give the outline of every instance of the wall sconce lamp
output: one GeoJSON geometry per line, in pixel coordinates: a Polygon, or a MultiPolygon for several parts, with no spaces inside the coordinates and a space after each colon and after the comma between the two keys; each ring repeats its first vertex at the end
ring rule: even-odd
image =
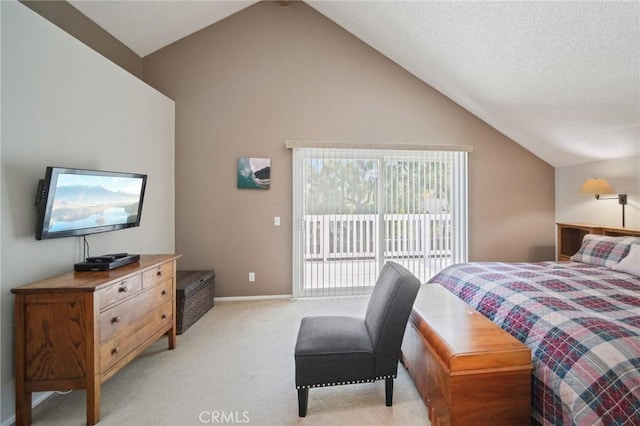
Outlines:
{"type": "Polygon", "coordinates": [[[579,191],[581,193],[593,194],[597,200],[608,199],[618,199],[619,204],[622,206],[622,227],[625,227],[625,206],[627,203],[627,194],[618,194],[617,197],[601,197],[600,194],[613,194],[614,192],[607,180],[602,178],[588,178],[581,187],[579,191]]]}

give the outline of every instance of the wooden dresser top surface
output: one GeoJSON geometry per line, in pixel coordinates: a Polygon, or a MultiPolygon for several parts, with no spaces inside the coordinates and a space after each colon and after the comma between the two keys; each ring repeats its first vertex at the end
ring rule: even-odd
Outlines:
{"type": "Polygon", "coordinates": [[[141,255],[139,262],[132,263],[118,268],[107,271],[87,271],[73,272],[42,280],[11,289],[12,294],[40,293],[52,291],[61,292],[82,291],[93,292],[105,286],[153,268],[162,263],[178,259],[181,255],[169,254],[148,254],[146,255],[141,255]]]}
{"type": "Polygon", "coordinates": [[[483,370],[494,371],[507,371],[517,369],[531,369],[531,353],[529,348],[440,285],[436,284],[422,285],[415,302],[410,319],[425,339],[436,356],[451,375],[466,374],[483,370]]]}

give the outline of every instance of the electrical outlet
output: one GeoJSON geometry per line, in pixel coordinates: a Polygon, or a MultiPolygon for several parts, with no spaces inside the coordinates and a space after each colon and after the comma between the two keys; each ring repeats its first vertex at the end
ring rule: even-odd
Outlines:
{"type": "Polygon", "coordinates": [[[280,217],[274,217],[274,226],[280,226],[280,217]]]}
{"type": "Polygon", "coordinates": [[[255,274],[254,272],[250,272],[249,275],[249,282],[255,282],[255,274]]]}

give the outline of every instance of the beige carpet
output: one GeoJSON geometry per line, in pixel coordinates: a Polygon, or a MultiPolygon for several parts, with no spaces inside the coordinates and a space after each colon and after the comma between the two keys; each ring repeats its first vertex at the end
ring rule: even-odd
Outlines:
{"type": "MultiPolygon", "coordinates": [[[[429,425],[426,408],[403,366],[399,365],[392,407],[385,407],[384,381],[368,384],[361,384],[315,389],[310,390],[307,418],[299,418],[297,414],[297,394],[294,383],[294,366],[293,351],[300,319],[307,315],[340,314],[362,316],[366,308],[367,298],[346,298],[321,300],[230,302],[218,302],[214,308],[178,338],[177,349],[166,351],[167,339],[163,338],[102,386],[101,425],[191,425],[214,424],[292,425],[429,425]]],[[[85,425],[85,391],[74,391],[68,394],[52,396],[33,410],[33,425],[85,425]]]]}

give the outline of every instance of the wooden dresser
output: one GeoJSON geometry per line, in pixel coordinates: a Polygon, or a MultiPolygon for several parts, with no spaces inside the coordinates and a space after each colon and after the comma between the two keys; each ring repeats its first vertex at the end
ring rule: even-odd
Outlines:
{"type": "Polygon", "coordinates": [[[619,227],[607,227],[603,226],[579,223],[557,223],[557,261],[568,261],[572,255],[579,251],[581,246],[583,237],[587,234],[595,234],[609,236],[633,236],[640,237],[640,229],[636,229],[619,227]]]}
{"type": "Polygon", "coordinates": [[[74,272],[28,284],[11,290],[15,295],[15,347],[16,425],[27,425],[31,423],[32,392],[58,390],[87,389],[87,424],[94,424],[99,421],[101,384],[107,380],[163,335],[168,334],[168,347],[173,350],[176,345],[175,296],[177,255],[142,255],[139,262],[108,271],[74,272]]]}
{"type": "Polygon", "coordinates": [[[515,338],[441,286],[436,284],[422,285],[415,302],[402,343],[402,360],[427,406],[431,425],[526,425],[530,424],[531,360],[531,350],[515,338]]]}

